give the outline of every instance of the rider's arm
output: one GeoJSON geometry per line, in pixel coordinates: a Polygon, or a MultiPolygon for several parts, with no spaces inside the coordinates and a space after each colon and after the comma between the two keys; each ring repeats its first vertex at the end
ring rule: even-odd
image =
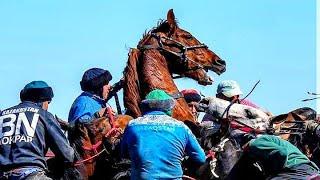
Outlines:
{"type": "Polygon", "coordinates": [[[285,144],[280,141],[283,141],[279,138],[275,136],[269,135],[263,135],[253,140],[249,143],[248,151],[248,155],[253,157],[256,159],[267,163],[270,167],[265,167],[268,168],[272,168],[276,170],[280,170],[285,167],[287,161],[288,155],[288,153],[287,148],[291,148],[285,144]]]}
{"type": "Polygon", "coordinates": [[[186,131],[187,137],[187,142],[185,152],[186,150],[186,155],[190,157],[194,162],[201,164],[205,163],[206,158],[205,155],[204,151],[199,144],[196,138],[192,133],[190,129],[186,127],[187,133],[186,131]]]}
{"type": "Polygon", "coordinates": [[[73,104],[70,110],[68,119],[69,123],[72,122],[78,121],[83,122],[88,122],[92,120],[94,118],[99,118],[100,116],[100,110],[101,112],[106,108],[100,107],[102,106],[92,99],[85,96],[83,97],[79,97],[73,104]]]}
{"type": "Polygon", "coordinates": [[[45,114],[44,121],[46,124],[47,136],[46,143],[53,152],[58,158],[62,158],[66,163],[72,163],[74,160],[74,151],[72,147],[69,144],[66,137],[63,133],[60,127],[60,126],[53,116],[53,115],[47,112],[45,114]]]}

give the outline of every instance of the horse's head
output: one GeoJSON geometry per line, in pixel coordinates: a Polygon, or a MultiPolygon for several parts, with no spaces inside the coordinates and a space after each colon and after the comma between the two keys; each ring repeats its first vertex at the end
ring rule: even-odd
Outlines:
{"type": "Polygon", "coordinates": [[[308,131],[306,127],[306,122],[315,120],[317,112],[314,110],[310,108],[306,107],[302,108],[299,108],[286,114],[282,114],[274,117],[271,120],[271,124],[275,130],[275,133],[279,134],[281,138],[287,140],[296,146],[305,154],[310,158],[314,155],[313,154],[314,150],[318,147],[318,143],[317,138],[311,135],[312,133],[308,132],[308,131]]]}
{"type": "Polygon", "coordinates": [[[312,120],[316,119],[316,115],[317,113],[316,111],[312,109],[307,107],[302,107],[304,108],[299,108],[288,113],[279,115],[272,118],[270,122],[270,124],[276,131],[276,133],[279,133],[282,139],[288,140],[291,136],[291,135],[295,135],[305,131],[305,127],[304,123],[308,121],[308,120],[312,120]]]}
{"type": "Polygon", "coordinates": [[[167,12],[167,20],[160,23],[159,26],[150,31],[147,37],[140,41],[138,47],[145,48],[151,45],[157,44],[158,48],[167,58],[168,65],[172,73],[191,78],[195,80],[200,84],[205,85],[212,84],[213,80],[207,75],[207,71],[211,70],[220,75],[220,74],[224,72],[226,68],[226,62],[213,52],[205,45],[198,40],[190,33],[180,28],[177,23],[172,9],[167,12]]]}
{"type": "MultiPolygon", "coordinates": [[[[79,167],[80,165],[84,168],[83,171],[83,175],[90,176],[94,175],[98,171],[96,167],[97,165],[96,161],[101,160],[106,166],[111,165],[105,162],[108,158],[104,157],[102,152],[107,151],[109,154],[112,150],[112,146],[119,137],[120,134],[124,129],[132,117],[125,115],[116,115],[113,121],[105,117],[95,119],[90,122],[86,123],[82,123],[78,122],[74,126],[66,128],[69,132],[69,139],[71,144],[74,145],[76,151],[79,155],[81,160],[77,162],[76,166],[79,167]],[[122,129],[114,133],[112,130],[116,130],[118,127],[122,129]]],[[[103,174],[103,177],[108,177],[115,172],[112,172],[107,174],[103,174]]],[[[104,165],[101,169],[105,170],[104,165]]],[[[66,126],[65,122],[62,125],[66,126]]],[[[100,177],[96,179],[101,179],[100,177]]]]}

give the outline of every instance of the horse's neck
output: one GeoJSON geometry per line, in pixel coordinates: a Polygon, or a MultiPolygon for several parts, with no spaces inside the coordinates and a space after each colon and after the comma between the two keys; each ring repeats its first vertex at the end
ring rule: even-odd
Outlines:
{"type": "MultiPolygon", "coordinates": [[[[171,94],[179,93],[179,91],[173,80],[170,72],[168,66],[166,58],[157,50],[145,50],[142,56],[141,74],[140,81],[143,98],[149,92],[155,88],[162,89],[171,94]]],[[[179,98],[176,102],[173,112],[173,117],[179,120],[189,120],[193,121],[194,119],[190,111],[186,102],[183,98],[179,98]]]]}
{"type": "Polygon", "coordinates": [[[154,50],[146,50],[143,54],[142,64],[141,69],[141,74],[142,74],[141,78],[143,83],[141,83],[143,92],[142,93],[143,97],[149,92],[154,89],[157,88],[162,89],[169,93],[174,93],[178,92],[178,89],[173,80],[169,71],[167,63],[165,57],[161,55],[158,51],[154,50]]]}

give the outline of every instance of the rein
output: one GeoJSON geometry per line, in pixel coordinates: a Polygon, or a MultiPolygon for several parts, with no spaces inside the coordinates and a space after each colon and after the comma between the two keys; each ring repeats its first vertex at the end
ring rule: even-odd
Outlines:
{"type": "MultiPolygon", "coordinates": [[[[86,159],[77,161],[74,165],[74,166],[78,166],[91,160],[97,157],[103,153],[104,152],[106,152],[106,150],[102,142],[102,139],[95,144],[90,147],[84,146],[82,146],[83,149],[87,151],[92,151],[95,153],[94,155],[87,158],[86,159]],[[103,147],[102,150],[98,152],[97,149],[101,146],[103,147]]],[[[122,131],[120,128],[116,127],[115,123],[114,114],[113,116],[111,107],[107,107],[107,114],[109,118],[109,124],[111,125],[111,129],[106,133],[104,137],[106,138],[110,138],[111,137],[117,133],[122,133],[122,131]]]]}
{"type": "MultiPolygon", "coordinates": [[[[269,128],[273,130],[272,134],[277,135],[289,134],[296,135],[300,135],[306,133],[306,129],[297,127],[282,127],[282,125],[280,125],[279,131],[275,132],[274,131],[273,127],[269,128]],[[293,130],[296,132],[291,132],[293,130]]],[[[284,121],[280,124],[287,123],[298,124],[302,124],[306,122],[300,121],[291,121],[285,120],[287,121],[284,121]]]]}
{"type": "Polygon", "coordinates": [[[124,78],[121,78],[120,80],[113,85],[112,86],[109,93],[107,98],[106,101],[106,102],[112,98],[113,96],[115,99],[115,101],[118,114],[122,114],[122,111],[118,96],[117,92],[121,90],[123,87],[124,82],[124,78]]]}
{"type": "MultiPolygon", "coordinates": [[[[260,80],[258,80],[247,95],[242,99],[240,101],[237,99],[232,100],[225,110],[224,111],[221,116],[220,119],[225,119],[223,118],[226,113],[226,116],[229,121],[228,125],[230,129],[230,122],[233,121],[234,121],[250,129],[252,130],[246,133],[252,133],[252,132],[256,133],[260,133],[264,132],[262,131],[250,126],[250,125],[244,123],[239,121],[238,120],[233,118],[231,120],[229,117],[229,111],[232,105],[236,103],[238,101],[240,103],[249,96],[260,82],[260,80]]],[[[239,129],[238,127],[237,129],[239,129]]]]}
{"type": "MultiPolygon", "coordinates": [[[[187,46],[176,40],[170,37],[162,36],[162,37],[159,35],[155,33],[151,33],[151,37],[153,37],[158,40],[157,41],[159,46],[148,45],[140,46],[137,48],[140,50],[145,51],[143,50],[155,49],[157,50],[166,52],[178,57],[181,61],[182,64],[187,64],[190,62],[196,65],[195,67],[187,69],[187,71],[194,71],[200,69],[207,71],[207,69],[199,63],[194,61],[189,58],[188,58],[186,54],[188,50],[192,50],[200,48],[208,48],[205,44],[201,44],[192,46],[187,46]],[[164,41],[161,40],[163,39],[176,43],[173,45],[181,50],[179,51],[181,52],[177,52],[164,48],[164,41]]],[[[175,79],[180,77],[184,77],[182,76],[178,76],[176,77],[173,78],[175,79]]]]}
{"type": "MultiPolygon", "coordinates": [[[[162,36],[159,35],[155,33],[151,33],[151,37],[154,37],[157,41],[159,46],[147,45],[142,46],[138,46],[138,49],[142,51],[147,50],[153,49],[166,52],[178,57],[183,64],[187,64],[190,62],[196,65],[195,67],[187,69],[187,71],[194,71],[200,69],[207,71],[207,69],[197,62],[188,58],[186,54],[188,50],[191,50],[201,48],[209,48],[204,44],[195,45],[191,46],[187,46],[176,40],[170,37],[162,36]],[[173,46],[180,48],[180,52],[176,52],[165,48],[164,45],[165,42],[161,40],[164,39],[173,42],[173,46]]],[[[171,96],[175,99],[184,98],[184,97],[182,93],[178,91],[178,92],[171,94],[171,96]]],[[[182,74],[182,76],[177,76],[171,78],[175,79],[184,77],[182,74]]]]}

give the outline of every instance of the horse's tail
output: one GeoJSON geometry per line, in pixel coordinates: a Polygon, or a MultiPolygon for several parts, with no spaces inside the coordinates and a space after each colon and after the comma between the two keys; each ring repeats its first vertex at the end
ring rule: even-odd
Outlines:
{"type": "Polygon", "coordinates": [[[123,89],[124,90],[124,94],[123,98],[124,102],[124,105],[126,109],[126,113],[134,118],[141,116],[141,112],[139,106],[141,99],[139,88],[140,88],[138,72],[138,68],[140,51],[137,49],[132,48],[129,53],[128,56],[128,60],[127,65],[124,71],[124,77],[125,81],[123,89]]]}

